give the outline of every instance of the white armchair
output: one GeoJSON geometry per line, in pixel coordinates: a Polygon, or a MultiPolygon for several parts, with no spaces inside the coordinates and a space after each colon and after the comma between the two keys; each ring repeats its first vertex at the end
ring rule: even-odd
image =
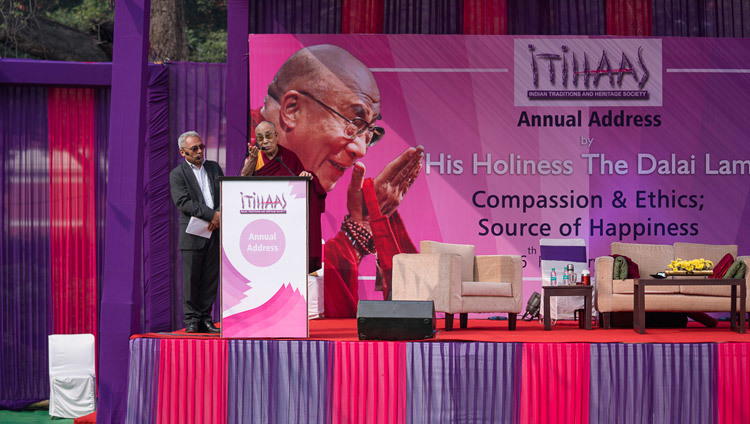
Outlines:
{"type": "Polygon", "coordinates": [[[96,410],[95,357],[95,340],[93,334],[60,334],[48,336],[49,350],[50,399],[49,408],[49,414],[54,417],[79,418],[96,410]]]}
{"type": "Polygon", "coordinates": [[[460,328],[467,328],[468,313],[508,313],[508,322],[509,330],[515,330],[517,314],[522,311],[522,261],[519,255],[486,255],[474,256],[474,245],[464,245],[422,241],[420,254],[401,254],[394,256],[392,280],[393,300],[433,300],[436,312],[445,312],[445,330],[452,330],[454,313],[460,314],[460,328]]]}

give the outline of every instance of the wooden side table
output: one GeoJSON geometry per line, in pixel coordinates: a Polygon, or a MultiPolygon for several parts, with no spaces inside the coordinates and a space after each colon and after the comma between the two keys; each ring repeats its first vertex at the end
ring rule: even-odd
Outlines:
{"type": "MultiPolygon", "coordinates": [[[[679,286],[683,285],[700,286],[731,286],[730,309],[730,329],[744,335],[745,331],[746,307],[746,288],[744,279],[715,279],[682,277],[680,278],[656,279],[634,279],[634,293],[633,330],[641,334],[645,334],[645,290],[647,286],[679,286]],[[740,307],[739,314],[737,314],[737,308],[738,298],[740,307]],[[739,286],[739,296],[737,289],[739,286]]],[[[681,312],[678,310],[666,310],[666,312],[681,312]]]]}
{"type": "Polygon", "coordinates": [[[580,317],[585,322],[585,329],[591,330],[592,306],[593,285],[559,285],[557,286],[543,286],[544,300],[544,327],[547,331],[551,330],[550,315],[550,297],[557,296],[584,296],[584,310],[580,317]]]}

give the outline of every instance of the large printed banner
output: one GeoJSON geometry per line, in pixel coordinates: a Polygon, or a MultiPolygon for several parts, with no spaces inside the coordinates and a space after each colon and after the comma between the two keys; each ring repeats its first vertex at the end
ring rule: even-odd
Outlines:
{"type": "MultiPolygon", "coordinates": [[[[582,238],[587,242],[589,259],[609,254],[609,244],[614,241],[665,244],[677,241],[739,245],[739,254],[750,254],[747,227],[750,223],[750,147],[747,127],[750,45],[741,39],[648,38],[377,35],[255,35],[250,37],[250,108],[281,124],[281,137],[307,130],[309,149],[292,144],[301,160],[331,182],[322,229],[326,241],[338,233],[347,209],[347,192],[354,160],[366,164],[366,176],[375,177],[406,148],[424,145],[423,168],[397,208],[412,239],[475,244],[477,253],[525,255],[524,279],[539,282],[539,241],[543,238],[582,238]],[[325,78],[308,78],[317,72],[309,68],[277,76],[279,69],[299,49],[324,44],[339,46],[357,59],[332,61],[330,72],[346,87],[358,87],[362,90],[346,97],[325,89],[325,78]],[[378,144],[367,148],[343,137],[348,121],[374,115],[372,109],[378,110],[383,119],[365,124],[381,126],[386,132],[378,144]],[[317,107],[329,115],[307,129],[301,128],[300,114],[311,113],[304,107],[317,107]],[[380,98],[372,96],[358,61],[370,69],[380,98]],[[296,101],[277,103],[287,90],[303,91],[296,101]]],[[[367,257],[358,271],[360,276],[374,276],[374,267],[367,257]]],[[[532,282],[525,290],[537,289],[532,282]]]]}
{"type": "Polygon", "coordinates": [[[222,217],[221,266],[222,337],[285,338],[308,336],[307,311],[307,180],[303,178],[284,178],[272,177],[236,178],[228,177],[221,180],[222,217]]]}

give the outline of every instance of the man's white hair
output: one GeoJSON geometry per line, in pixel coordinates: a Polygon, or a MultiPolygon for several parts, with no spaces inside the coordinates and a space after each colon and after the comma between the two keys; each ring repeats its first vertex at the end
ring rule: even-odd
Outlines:
{"type": "Polygon", "coordinates": [[[196,137],[202,140],[201,136],[195,131],[187,131],[179,136],[178,139],[178,145],[179,149],[181,149],[185,147],[186,143],[186,139],[189,137],[196,137]]]}

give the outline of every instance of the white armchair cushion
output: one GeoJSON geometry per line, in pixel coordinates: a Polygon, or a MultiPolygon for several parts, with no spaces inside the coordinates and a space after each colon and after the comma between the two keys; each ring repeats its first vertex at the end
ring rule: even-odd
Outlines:
{"type": "Polygon", "coordinates": [[[462,284],[462,296],[491,296],[512,297],[512,287],[511,283],[497,282],[482,282],[464,281],[462,284]]]}
{"type": "Polygon", "coordinates": [[[432,300],[435,306],[435,310],[439,312],[456,313],[461,312],[461,259],[458,255],[450,254],[422,253],[418,254],[396,254],[393,259],[393,273],[392,300],[432,300]]]}
{"type": "Polygon", "coordinates": [[[463,281],[474,281],[474,275],[475,245],[452,244],[429,241],[423,241],[420,243],[421,253],[442,253],[455,254],[461,256],[461,276],[463,281]]]}

